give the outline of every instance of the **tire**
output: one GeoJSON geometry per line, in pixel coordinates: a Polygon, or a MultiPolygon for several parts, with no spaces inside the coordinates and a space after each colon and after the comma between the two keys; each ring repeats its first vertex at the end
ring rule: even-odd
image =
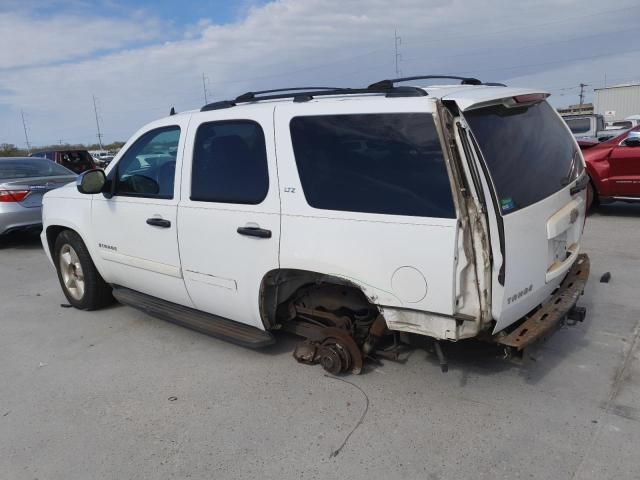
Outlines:
{"type": "Polygon", "coordinates": [[[97,270],[93,262],[86,246],[81,238],[75,231],[65,230],[59,234],[55,241],[53,258],[55,263],[59,281],[64,294],[70,304],[74,307],[81,310],[97,310],[114,302],[111,287],[106,283],[97,270]]]}
{"type": "Polygon", "coordinates": [[[599,203],[597,194],[592,182],[590,180],[587,186],[587,200],[586,211],[588,212],[592,211],[593,208],[597,207],[599,203]]]}

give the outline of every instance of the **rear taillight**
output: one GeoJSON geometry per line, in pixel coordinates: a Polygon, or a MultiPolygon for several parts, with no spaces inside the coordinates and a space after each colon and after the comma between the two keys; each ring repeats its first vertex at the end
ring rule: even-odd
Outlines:
{"type": "Polygon", "coordinates": [[[514,96],[513,99],[516,103],[530,103],[539,102],[547,98],[549,95],[545,93],[535,93],[531,94],[525,94],[514,96]]]}
{"type": "Polygon", "coordinates": [[[30,192],[29,190],[0,190],[0,203],[11,203],[20,202],[24,200],[28,196],[30,192]]]}

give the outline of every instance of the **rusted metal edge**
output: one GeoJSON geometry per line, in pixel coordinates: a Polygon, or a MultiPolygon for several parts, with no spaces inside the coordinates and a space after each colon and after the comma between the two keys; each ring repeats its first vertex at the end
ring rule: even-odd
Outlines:
{"type": "Polygon", "coordinates": [[[548,302],[544,303],[536,312],[513,331],[505,336],[497,338],[497,343],[520,350],[542,338],[548,334],[563,321],[567,314],[576,304],[586,285],[590,269],[590,261],[588,255],[580,254],[572,267],[548,302]]]}

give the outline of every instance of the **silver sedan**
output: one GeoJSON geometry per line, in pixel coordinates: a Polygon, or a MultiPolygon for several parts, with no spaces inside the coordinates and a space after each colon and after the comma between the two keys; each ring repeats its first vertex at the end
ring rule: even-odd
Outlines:
{"type": "Polygon", "coordinates": [[[76,179],[76,174],[71,171],[44,158],[33,158],[7,157],[0,159],[0,237],[14,231],[40,228],[42,223],[42,197],[46,192],[72,182],[76,179]]]}

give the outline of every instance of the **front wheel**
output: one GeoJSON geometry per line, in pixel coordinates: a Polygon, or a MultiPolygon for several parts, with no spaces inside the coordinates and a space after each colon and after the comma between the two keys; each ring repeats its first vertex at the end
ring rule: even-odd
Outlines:
{"type": "Polygon", "coordinates": [[[61,287],[69,303],[76,308],[84,310],[95,310],[112,303],[113,299],[110,287],[99,274],[81,237],[73,231],[65,230],[57,237],[54,248],[54,259],[61,287]]]}

